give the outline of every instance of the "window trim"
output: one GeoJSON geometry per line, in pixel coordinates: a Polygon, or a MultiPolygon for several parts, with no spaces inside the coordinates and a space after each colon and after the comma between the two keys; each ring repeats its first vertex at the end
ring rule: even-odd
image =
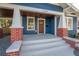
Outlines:
{"type": "Polygon", "coordinates": [[[73,26],[74,24],[73,23],[73,18],[71,17],[65,17],[67,18],[67,30],[73,30],[73,26]],[[68,27],[68,22],[69,20],[68,19],[71,19],[72,21],[71,20],[72,24],[71,22],[72,25],[70,29],[68,27]]]}
{"type": "Polygon", "coordinates": [[[35,17],[33,17],[27,16],[27,30],[30,31],[34,31],[35,29],[35,17]],[[32,18],[33,19],[33,23],[34,25],[33,24],[34,28],[32,29],[28,29],[28,22],[29,18],[32,18]]]}

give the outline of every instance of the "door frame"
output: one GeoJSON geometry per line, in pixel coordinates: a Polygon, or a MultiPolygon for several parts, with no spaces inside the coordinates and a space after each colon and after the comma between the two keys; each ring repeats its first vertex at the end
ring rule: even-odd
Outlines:
{"type": "Polygon", "coordinates": [[[39,20],[44,20],[44,34],[46,34],[46,29],[45,22],[45,18],[38,18],[37,21],[37,34],[41,34],[39,32],[39,20]]]}

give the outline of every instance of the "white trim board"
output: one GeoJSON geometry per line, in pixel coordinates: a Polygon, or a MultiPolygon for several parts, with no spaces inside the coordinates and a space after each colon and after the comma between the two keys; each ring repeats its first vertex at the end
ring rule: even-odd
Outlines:
{"type": "Polygon", "coordinates": [[[48,14],[61,15],[64,13],[62,12],[54,11],[43,9],[31,7],[26,6],[22,6],[13,4],[9,4],[5,3],[4,4],[0,4],[0,8],[5,8],[10,9],[19,8],[20,10],[29,11],[41,13],[48,14]]]}

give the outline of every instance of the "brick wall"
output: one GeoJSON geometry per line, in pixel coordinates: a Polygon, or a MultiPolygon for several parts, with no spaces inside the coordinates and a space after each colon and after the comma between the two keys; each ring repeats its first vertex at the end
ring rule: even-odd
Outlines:
{"type": "Polygon", "coordinates": [[[66,38],[63,38],[66,42],[67,43],[73,48],[75,48],[75,46],[76,42],[73,41],[66,38]]]}
{"type": "Polygon", "coordinates": [[[15,52],[6,53],[7,56],[19,56],[19,51],[15,51],[15,52]]]}
{"type": "Polygon", "coordinates": [[[79,47],[78,47],[74,45],[79,44],[79,40],[77,43],[76,39],[77,41],[79,39],[77,39],[74,38],[75,41],[73,41],[73,39],[69,40],[69,38],[65,38],[64,36],[63,40],[65,40],[67,44],[68,43],[70,46],[71,47],[79,51],[79,47]]]}

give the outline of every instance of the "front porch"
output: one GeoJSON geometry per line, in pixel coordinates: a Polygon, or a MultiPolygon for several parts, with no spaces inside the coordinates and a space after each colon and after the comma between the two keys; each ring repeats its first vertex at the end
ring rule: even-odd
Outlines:
{"type": "MultiPolygon", "coordinates": [[[[21,6],[17,6],[13,8],[10,7],[10,8],[12,12],[13,13],[9,16],[12,18],[12,22],[10,26],[9,25],[10,33],[9,31],[10,35],[9,33],[10,37],[10,41],[12,44],[9,49],[9,50],[7,49],[6,51],[9,51],[5,53],[8,55],[19,55],[20,49],[20,47],[23,49],[26,48],[22,46],[22,48],[21,45],[22,40],[24,45],[24,41],[25,43],[26,44],[28,41],[28,45],[32,44],[33,43],[36,45],[32,46],[33,49],[37,48],[38,51],[38,48],[42,48],[42,49],[46,48],[46,49],[45,51],[43,50],[40,52],[47,51],[46,53],[50,55],[54,55],[55,54],[50,54],[50,50],[51,52],[52,50],[55,46],[57,50],[58,48],[56,47],[61,46],[63,47],[58,47],[61,49],[59,50],[63,50],[60,48],[69,48],[70,53],[69,54],[67,53],[69,55],[73,55],[72,50],[73,52],[73,49],[69,47],[69,45],[64,42],[66,41],[60,40],[65,36],[67,36],[67,32],[66,23],[65,16],[63,12],[54,11],[52,10],[53,11],[47,10],[42,10],[34,8],[34,10],[32,10],[32,7],[29,12],[29,8],[24,7],[26,8],[23,9],[22,7],[24,6],[19,7],[21,6]],[[48,48],[52,48],[48,50],[47,50],[48,48]],[[17,49],[14,48],[18,47],[17,48],[17,49]],[[52,45],[53,43],[53,47],[52,45]],[[49,50],[49,54],[48,52],[49,50]],[[30,41],[30,44],[29,43],[30,41]]],[[[37,53],[33,55],[36,55],[36,54],[40,55],[40,54],[39,52],[35,52],[37,53]]],[[[26,51],[24,55],[31,55],[33,54],[26,54],[26,51]]],[[[2,31],[2,28],[0,24],[0,28],[2,31]]],[[[61,55],[63,54],[64,56],[64,52],[63,51],[61,55]]],[[[25,49],[28,50],[28,49],[30,50],[29,48],[25,49]]],[[[24,51],[22,50],[21,50],[21,52],[24,51]]],[[[28,47],[27,46],[27,45],[24,46],[28,47]]],[[[53,52],[55,50],[54,48],[53,52]]],[[[3,8],[6,9],[8,8],[3,8]]],[[[22,53],[23,54],[25,52],[22,53]]],[[[58,55],[57,53],[56,55],[58,55]]],[[[44,54],[45,56],[45,53],[44,54]]]]}
{"type": "MultiPolygon", "coordinates": [[[[8,28],[9,31],[8,33],[10,35],[11,38],[10,38],[11,43],[18,40],[22,40],[23,39],[23,34],[29,35],[28,34],[40,34],[40,33],[43,33],[43,34],[52,34],[56,36],[59,36],[62,37],[66,35],[66,28],[63,29],[62,26],[63,26],[63,24],[61,25],[62,22],[62,19],[63,19],[64,15],[63,15],[59,13],[59,14],[45,14],[45,13],[40,13],[40,12],[33,12],[33,11],[24,11],[24,10],[20,10],[17,8],[17,9],[16,8],[13,10],[12,9],[3,8],[1,9],[2,12],[1,13],[3,14],[1,15],[1,21],[0,22],[2,22],[2,20],[5,20],[3,22],[6,21],[7,22],[6,20],[6,17],[7,19],[10,19],[10,22],[7,23],[10,25],[8,27],[5,25],[5,27],[7,27],[5,31],[7,31],[7,28],[8,28]],[[7,12],[7,14],[9,14],[10,13],[10,15],[6,15],[6,12],[7,12]],[[18,19],[17,21],[16,19],[18,19]],[[60,32],[61,34],[59,34],[60,32]],[[10,24],[9,23],[10,23],[10,24]]],[[[4,31],[3,31],[3,29],[4,28],[2,24],[4,24],[4,23],[0,24],[0,27],[1,27],[1,33],[0,33],[1,35],[5,35],[5,33],[3,34],[4,31]]],[[[65,23],[64,24],[65,25],[65,23]]],[[[58,12],[57,12],[58,13],[58,12]]]]}

